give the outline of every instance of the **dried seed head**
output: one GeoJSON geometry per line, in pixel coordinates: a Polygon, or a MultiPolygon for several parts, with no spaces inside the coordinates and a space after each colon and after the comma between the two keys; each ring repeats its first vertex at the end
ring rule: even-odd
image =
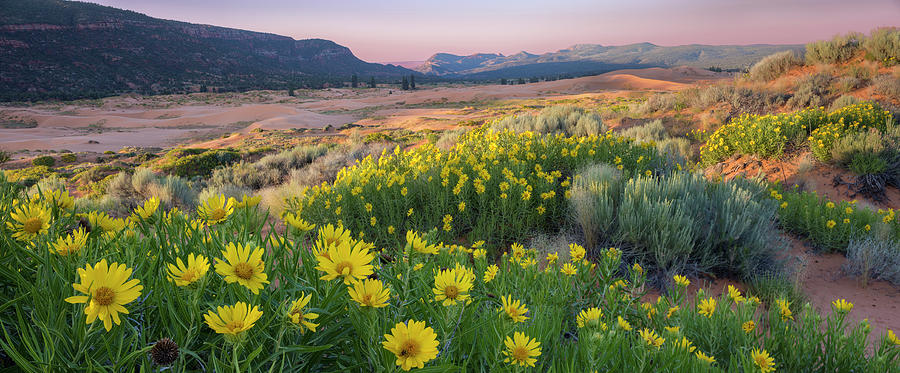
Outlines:
{"type": "Polygon", "coordinates": [[[153,363],[162,366],[168,366],[175,362],[179,355],[179,346],[172,340],[168,338],[162,338],[154,344],[150,351],[150,356],[153,363]]]}

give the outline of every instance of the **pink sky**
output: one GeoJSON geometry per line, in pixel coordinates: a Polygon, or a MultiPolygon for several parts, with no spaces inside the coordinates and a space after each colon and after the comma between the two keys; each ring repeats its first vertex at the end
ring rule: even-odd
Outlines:
{"type": "Polygon", "coordinates": [[[867,32],[877,26],[900,26],[900,0],[659,0],[625,1],[571,0],[542,1],[532,0],[465,0],[461,1],[385,0],[376,1],[344,0],[88,0],[93,2],[136,11],[155,17],[281,34],[299,39],[310,38],[329,39],[348,47],[360,58],[375,62],[423,60],[438,52],[465,54],[483,52],[511,54],[524,50],[534,54],[554,51],[579,43],[614,45],[649,42],[661,45],[706,44],[803,43],[851,31],[867,32]]]}

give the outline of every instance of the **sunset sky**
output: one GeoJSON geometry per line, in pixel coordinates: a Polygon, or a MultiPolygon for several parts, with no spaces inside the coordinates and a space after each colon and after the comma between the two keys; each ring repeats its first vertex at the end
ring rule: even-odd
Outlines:
{"type": "Polygon", "coordinates": [[[361,59],[376,62],[423,60],[437,52],[464,54],[483,52],[511,54],[524,50],[533,53],[554,51],[578,43],[617,45],[647,41],[660,45],[705,44],[803,43],[850,31],[867,32],[878,26],[900,26],[900,0],[652,0],[630,1],[572,0],[539,1],[531,0],[471,0],[455,1],[389,0],[370,1],[348,0],[87,0],[105,5],[137,11],[154,17],[280,34],[298,39],[311,38],[328,39],[348,47],[361,59]]]}

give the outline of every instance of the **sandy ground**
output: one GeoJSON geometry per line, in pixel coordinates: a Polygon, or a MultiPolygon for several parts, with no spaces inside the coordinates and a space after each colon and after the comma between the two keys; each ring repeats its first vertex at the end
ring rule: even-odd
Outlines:
{"type": "MultiPolygon", "coordinates": [[[[127,96],[105,99],[100,107],[68,105],[64,106],[0,107],[1,117],[14,117],[37,123],[35,128],[0,128],[0,149],[11,151],[27,150],[114,151],[127,146],[171,147],[179,144],[218,137],[235,132],[246,133],[254,129],[321,128],[330,125],[337,127],[363,119],[359,124],[392,128],[408,126],[419,129],[434,125],[444,129],[444,124],[480,117],[470,112],[443,109],[442,104],[528,98],[552,97],[624,90],[672,90],[681,89],[695,82],[722,79],[728,76],[700,69],[687,68],[653,69],[623,70],[590,77],[517,85],[454,86],[405,91],[382,88],[371,90],[332,89],[313,92],[315,96],[299,100],[285,96],[268,98],[278,103],[247,103],[207,104],[189,101],[153,106],[141,106],[139,102],[150,101],[127,96]]],[[[257,102],[261,95],[251,95],[257,102]]]]}

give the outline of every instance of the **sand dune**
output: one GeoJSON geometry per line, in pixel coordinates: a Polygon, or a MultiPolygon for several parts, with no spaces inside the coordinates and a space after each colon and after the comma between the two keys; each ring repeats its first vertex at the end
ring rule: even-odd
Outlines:
{"type": "Polygon", "coordinates": [[[130,146],[168,147],[203,137],[207,138],[233,132],[246,133],[255,129],[321,128],[329,125],[338,126],[359,120],[363,125],[408,127],[414,129],[448,127],[458,120],[469,119],[470,115],[439,108],[445,103],[568,96],[606,91],[631,90],[675,90],[682,89],[695,82],[726,78],[730,75],[694,68],[619,70],[595,76],[518,85],[493,85],[455,86],[405,91],[383,88],[367,90],[332,89],[313,92],[316,99],[308,102],[281,102],[291,98],[275,92],[272,100],[281,103],[258,103],[239,105],[210,105],[183,95],[169,108],[143,108],[139,99],[127,96],[105,99],[102,107],[82,107],[69,105],[61,108],[46,106],[0,108],[0,115],[36,121],[37,128],[0,129],[0,149],[15,151],[24,149],[39,150],[104,151],[130,146]],[[365,119],[367,110],[381,116],[391,116],[389,121],[365,119]],[[401,108],[396,106],[428,104],[432,109],[401,108]]]}

